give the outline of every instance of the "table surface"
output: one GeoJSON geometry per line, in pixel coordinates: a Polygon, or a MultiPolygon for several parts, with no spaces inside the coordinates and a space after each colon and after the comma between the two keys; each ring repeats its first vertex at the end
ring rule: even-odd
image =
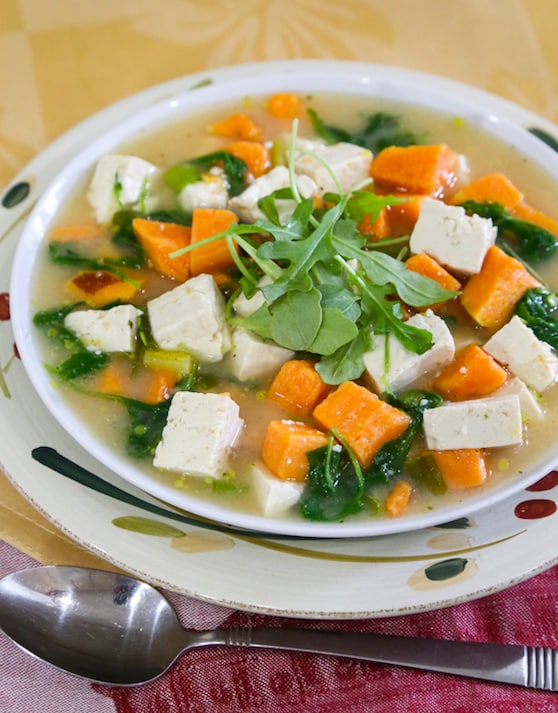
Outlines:
{"type": "MultiPolygon", "coordinates": [[[[339,59],[372,62],[429,72],[465,82],[515,102],[558,124],[558,11],[555,0],[422,0],[345,0],[341,4],[309,0],[170,0],[126,2],[122,0],[0,0],[0,193],[38,152],[76,123],[113,102],[152,85],[198,71],[253,61],[291,59],[339,59]]],[[[156,683],[133,689],[106,689],[63,675],[28,657],[0,635],[0,711],[19,713],[81,712],[270,711],[558,711],[558,699],[549,694],[386,667],[269,652],[253,653],[219,650],[195,652],[156,683]]],[[[356,630],[545,645],[557,645],[552,598],[558,574],[552,569],[502,593],[440,611],[382,620],[346,622],[338,628],[356,630]]],[[[0,470],[0,575],[38,562],[106,566],[102,561],[67,538],[23,499],[0,470]]],[[[226,610],[169,594],[185,625],[257,624],[297,626],[297,623],[226,610]]],[[[333,622],[310,622],[310,626],[332,628],[333,622]]]]}

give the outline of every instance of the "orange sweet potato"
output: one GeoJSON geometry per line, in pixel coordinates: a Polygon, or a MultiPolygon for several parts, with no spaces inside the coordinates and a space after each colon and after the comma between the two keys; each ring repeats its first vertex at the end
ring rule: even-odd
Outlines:
{"type": "Polygon", "coordinates": [[[95,223],[86,223],[75,225],[64,225],[53,228],[50,233],[50,240],[60,242],[77,242],[91,240],[99,237],[103,231],[102,227],[95,223]]]}
{"type": "Polygon", "coordinates": [[[299,116],[302,112],[302,101],[299,95],[291,92],[282,92],[274,95],[267,101],[266,108],[270,115],[279,119],[293,119],[299,116]]]}
{"type": "Polygon", "coordinates": [[[255,141],[259,140],[261,134],[261,130],[249,116],[243,114],[237,113],[226,118],[211,125],[210,130],[213,134],[233,139],[255,141]]]}
{"type": "Polygon", "coordinates": [[[291,413],[301,417],[309,417],[317,405],[331,391],[331,387],[324,383],[311,361],[307,360],[289,360],[282,365],[269,388],[268,393],[268,398],[281,406],[291,413]]]}
{"type": "Polygon", "coordinates": [[[383,189],[392,190],[397,190],[410,193],[443,197],[444,191],[453,181],[457,157],[453,150],[444,144],[420,146],[416,145],[405,147],[391,146],[379,152],[372,161],[370,173],[376,185],[383,189]]]}
{"type": "Polygon", "coordinates": [[[366,215],[360,222],[358,228],[361,234],[371,236],[375,240],[381,239],[390,236],[391,232],[389,214],[385,206],[378,215],[375,221],[371,223],[370,219],[370,215],[366,215]]]}
{"type": "Polygon", "coordinates": [[[458,449],[456,450],[433,451],[432,455],[445,483],[449,489],[465,489],[481,485],[485,482],[489,474],[489,470],[486,461],[485,453],[478,449],[458,449]]]}
{"type": "Polygon", "coordinates": [[[127,302],[135,295],[138,290],[137,284],[126,281],[107,271],[101,270],[97,271],[82,271],[67,283],[66,288],[71,294],[93,307],[100,307],[119,300],[127,302]]]}
{"type": "Polygon", "coordinates": [[[255,178],[259,177],[268,171],[271,167],[271,159],[269,150],[266,145],[260,142],[243,140],[234,142],[228,145],[224,150],[232,155],[242,160],[246,165],[249,173],[255,178]]]}
{"type": "Polygon", "coordinates": [[[262,454],[263,461],[272,473],[281,480],[293,480],[301,482],[306,478],[309,466],[306,454],[311,451],[326,445],[328,441],[327,435],[321,431],[305,423],[282,420],[274,420],[269,423],[264,440],[262,454]]]}
{"type": "Polygon", "coordinates": [[[401,195],[393,194],[397,197],[405,198],[404,202],[391,205],[386,207],[389,218],[390,230],[390,236],[397,237],[404,235],[409,235],[412,231],[418,219],[425,195],[415,195],[403,194],[401,195]]]}
{"type": "Polygon", "coordinates": [[[119,370],[116,369],[114,364],[110,363],[99,375],[95,389],[95,390],[101,393],[116,395],[125,395],[125,388],[123,380],[119,370]]]}
{"type": "Polygon", "coordinates": [[[398,517],[402,515],[407,508],[412,492],[412,486],[406,481],[400,479],[393,487],[388,494],[385,501],[385,510],[390,517],[398,517]]]}
{"type": "Polygon", "coordinates": [[[147,391],[143,400],[147,403],[152,404],[156,404],[169,398],[173,388],[176,384],[179,377],[177,373],[170,370],[157,370],[152,372],[147,391]]]}
{"type": "MultiPolygon", "coordinates": [[[[223,238],[199,247],[190,252],[190,274],[194,276],[204,273],[211,274],[217,272],[225,271],[234,265],[234,261],[231,255],[225,239],[223,238]]],[[[238,220],[236,214],[226,209],[196,208],[192,215],[192,228],[191,241],[193,245],[207,238],[225,231],[238,220]]]]}
{"type": "Polygon", "coordinates": [[[511,211],[514,216],[518,218],[535,224],[545,229],[558,238],[558,221],[551,217],[525,203],[518,203],[511,211]]]}
{"type": "Polygon", "coordinates": [[[188,226],[171,223],[135,218],[132,222],[132,226],[135,236],[143,247],[154,269],[161,274],[183,282],[189,278],[190,272],[190,253],[185,253],[175,258],[170,258],[169,254],[190,244],[192,229],[188,226]]]}
{"type": "Polygon", "coordinates": [[[529,288],[540,286],[540,282],[531,275],[519,261],[508,255],[496,246],[491,246],[487,252],[481,271],[470,278],[463,289],[460,298],[461,305],[480,326],[496,329],[502,326],[511,316],[515,305],[529,288]]]}
{"type": "MultiPolygon", "coordinates": [[[[407,269],[422,275],[436,281],[442,288],[453,291],[458,291],[461,287],[460,282],[435,260],[426,253],[418,253],[407,259],[406,264],[407,269]]],[[[443,303],[438,303],[428,306],[432,309],[435,309],[443,303]]]]}
{"type": "Polygon", "coordinates": [[[435,380],[433,385],[435,390],[447,399],[456,401],[479,398],[491,393],[503,385],[507,378],[507,372],[493,358],[478,345],[470,344],[457,354],[453,361],[445,367],[435,380]]]}
{"type": "Polygon", "coordinates": [[[338,388],[327,396],[313,411],[313,416],[321,426],[340,435],[355,454],[360,464],[364,467],[369,466],[380,447],[389,441],[399,437],[410,423],[410,417],[404,412],[383,401],[367,389],[351,381],[342,383],[338,388]]]}
{"type": "Polygon", "coordinates": [[[487,202],[498,203],[508,210],[512,209],[523,201],[523,195],[507,177],[501,173],[492,173],[476,179],[456,192],[452,197],[450,202],[456,206],[468,200],[479,202],[487,202]]]}

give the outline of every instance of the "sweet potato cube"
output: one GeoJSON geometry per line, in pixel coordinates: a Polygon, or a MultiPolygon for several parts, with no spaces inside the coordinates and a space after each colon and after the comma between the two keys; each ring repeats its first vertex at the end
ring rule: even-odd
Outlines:
{"type": "MultiPolygon", "coordinates": [[[[405,264],[408,269],[436,281],[442,288],[453,291],[458,291],[461,287],[461,283],[433,258],[425,253],[418,253],[408,258],[405,264]]],[[[435,309],[443,303],[437,303],[427,306],[431,309],[435,309]]]]}
{"type": "MultiPolygon", "coordinates": [[[[193,249],[190,255],[190,272],[193,277],[204,273],[211,274],[218,272],[225,271],[233,266],[234,262],[225,239],[222,238],[193,249]]],[[[226,231],[232,224],[238,221],[237,215],[228,209],[195,208],[192,215],[192,231],[191,240],[192,246],[205,239],[226,231]]]]}
{"type": "Polygon", "coordinates": [[[407,507],[413,490],[411,485],[406,481],[400,479],[393,487],[388,494],[385,501],[385,509],[387,514],[391,517],[397,517],[402,516],[407,507]]]}
{"type": "Polygon", "coordinates": [[[516,303],[522,298],[527,289],[540,286],[540,282],[530,274],[524,266],[516,259],[508,255],[496,246],[491,246],[487,252],[481,271],[471,277],[463,289],[460,298],[461,304],[469,314],[480,326],[496,329],[502,326],[511,316],[516,303]]]}
{"type": "Polygon", "coordinates": [[[152,404],[156,404],[170,398],[173,389],[179,378],[176,372],[161,369],[153,372],[144,399],[146,403],[152,404]]]}
{"type": "Polygon", "coordinates": [[[494,173],[486,175],[475,180],[462,188],[453,195],[450,202],[455,205],[458,205],[469,200],[477,202],[487,202],[498,203],[508,210],[513,208],[523,201],[523,195],[507,177],[501,173],[494,173]]]}
{"type": "Polygon", "coordinates": [[[445,483],[449,489],[465,489],[481,485],[485,482],[489,474],[484,451],[477,449],[457,449],[455,450],[433,451],[432,455],[445,483]]]}
{"type": "Polygon", "coordinates": [[[390,226],[389,215],[386,206],[379,213],[376,219],[372,223],[370,219],[370,215],[366,215],[360,222],[358,228],[360,233],[364,235],[371,236],[374,240],[378,240],[390,236],[390,226]]]}
{"type": "Polygon", "coordinates": [[[457,157],[454,151],[444,144],[431,145],[393,146],[385,148],[376,155],[371,164],[370,174],[378,186],[390,190],[397,190],[412,193],[442,197],[446,188],[453,182],[457,157]]]}
{"type": "Polygon", "coordinates": [[[252,141],[237,141],[228,145],[224,150],[232,155],[242,160],[246,164],[248,172],[256,179],[268,171],[271,167],[271,159],[269,150],[264,143],[252,141]]]}
{"type": "Polygon", "coordinates": [[[305,423],[285,420],[274,420],[269,423],[263,445],[262,456],[264,463],[275,476],[282,480],[292,480],[300,482],[305,481],[309,466],[306,453],[328,444],[328,437],[325,433],[305,423]]]}
{"type": "Polygon", "coordinates": [[[186,281],[190,275],[190,253],[185,253],[174,258],[169,257],[170,254],[190,244],[192,231],[190,227],[173,223],[164,222],[135,218],[132,222],[132,228],[137,239],[143,247],[154,269],[161,274],[175,279],[182,282],[186,281]]]}
{"type": "Polygon", "coordinates": [[[274,379],[268,391],[268,398],[281,406],[294,415],[301,417],[309,417],[314,409],[327,395],[331,391],[331,387],[324,383],[314,366],[313,362],[306,360],[289,360],[282,365],[274,379]]]}
{"type": "Polygon", "coordinates": [[[290,92],[281,92],[271,96],[266,105],[267,110],[272,117],[280,119],[293,119],[301,115],[303,111],[303,103],[301,98],[298,94],[290,92]]]}
{"type": "Polygon", "coordinates": [[[404,235],[409,235],[412,231],[418,219],[425,195],[416,195],[402,194],[398,196],[395,193],[396,197],[405,198],[404,202],[386,206],[386,210],[388,215],[390,228],[390,236],[397,237],[404,235]]]}
{"type": "Polygon", "coordinates": [[[250,140],[255,141],[259,140],[261,134],[261,130],[249,116],[242,114],[236,113],[211,125],[210,130],[213,134],[239,140],[250,140]]]}
{"type": "Polygon", "coordinates": [[[389,441],[399,437],[410,423],[410,417],[404,412],[388,404],[367,389],[351,381],[343,383],[323,400],[313,411],[314,418],[325,428],[340,435],[355,454],[362,467],[368,467],[372,462],[379,448],[389,441]]]}
{"type": "Polygon", "coordinates": [[[519,219],[527,221],[545,229],[558,238],[558,221],[551,217],[525,203],[521,203],[516,205],[512,211],[512,214],[519,219]]]}
{"type": "Polygon", "coordinates": [[[507,378],[507,372],[493,357],[476,344],[470,344],[461,351],[442,371],[434,381],[434,389],[447,399],[453,401],[480,398],[491,393],[503,385],[507,378]]]}

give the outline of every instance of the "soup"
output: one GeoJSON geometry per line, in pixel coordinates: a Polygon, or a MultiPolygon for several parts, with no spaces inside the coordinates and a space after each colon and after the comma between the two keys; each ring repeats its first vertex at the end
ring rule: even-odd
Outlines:
{"type": "Polygon", "coordinates": [[[514,149],[453,116],[370,98],[284,95],[226,104],[135,139],[99,165],[62,209],[47,238],[49,246],[36,272],[34,308],[47,362],[58,376],[75,413],[97,437],[178,491],[237,510],[274,517],[326,520],[407,516],[459,501],[517,475],[551,446],[557,411],[555,381],[558,365],[551,346],[528,325],[531,305],[542,305],[552,325],[552,278],[555,269],[552,209],[555,184],[514,149]],[[509,353],[511,344],[527,334],[549,373],[541,382],[509,353]],[[451,223],[470,237],[475,249],[453,234],[459,250],[440,251],[436,231],[451,223]],[[516,288],[500,312],[484,297],[503,288],[501,274],[516,288]],[[175,296],[182,311],[203,314],[195,327],[172,315],[175,296]],[[120,329],[127,333],[128,346],[106,346],[105,336],[120,329]],[[204,332],[211,319],[220,325],[220,337],[204,332]],[[525,235],[541,240],[540,251],[525,235]],[[200,441],[210,450],[198,453],[200,441]]]}

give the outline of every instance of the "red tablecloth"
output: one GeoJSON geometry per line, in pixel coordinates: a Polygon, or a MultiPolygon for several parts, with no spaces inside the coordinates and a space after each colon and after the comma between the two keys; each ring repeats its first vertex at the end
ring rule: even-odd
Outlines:
{"type": "MultiPolygon", "coordinates": [[[[0,633],[0,713],[361,713],[516,713],[544,713],[558,710],[558,693],[550,693],[438,674],[327,657],[271,651],[214,647],[195,650],[183,656],[167,674],[149,685],[127,688],[114,688],[95,685],[57,671],[25,654],[0,633]]],[[[476,601],[441,610],[393,618],[350,621],[299,621],[244,613],[166,593],[175,606],[184,626],[199,629],[233,625],[298,626],[442,638],[558,647],[557,607],[554,593],[558,584],[557,567],[512,588],[476,601]]],[[[0,576],[38,563],[0,541],[0,576]]]]}

